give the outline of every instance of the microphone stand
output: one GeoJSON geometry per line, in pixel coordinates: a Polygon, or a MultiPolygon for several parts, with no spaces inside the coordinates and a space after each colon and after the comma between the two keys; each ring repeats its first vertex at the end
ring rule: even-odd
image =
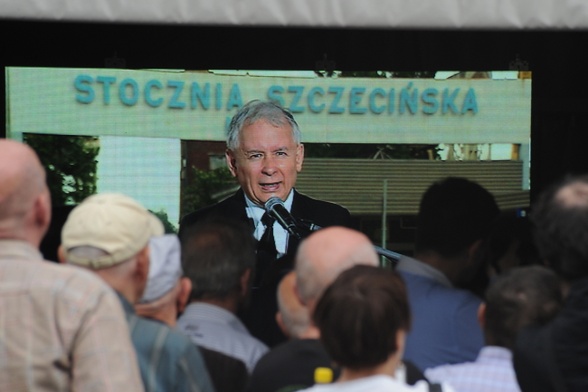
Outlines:
{"type": "MultiPolygon", "coordinates": [[[[399,261],[402,255],[398,253],[376,245],[373,245],[378,255],[383,256],[392,261],[393,261],[394,265],[399,261]]],[[[314,224],[314,223],[302,220],[297,220],[297,228],[304,230],[308,233],[321,229],[322,227],[314,224]]],[[[299,237],[303,237],[300,233],[299,237]]]]}

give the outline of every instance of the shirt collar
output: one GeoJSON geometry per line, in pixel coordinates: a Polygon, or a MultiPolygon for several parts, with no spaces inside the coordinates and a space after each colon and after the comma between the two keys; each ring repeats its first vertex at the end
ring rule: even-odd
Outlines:
{"type": "MultiPolygon", "coordinates": [[[[27,242],[21,240],[7,239],[0,239],[0,256],[7,258],[13,258],[35,260],[43,260],[44,258],[41,252],[37,249],[27,242]]],[[[55,262],[56,260],[52,260],[55,262]]]]}
{"type": "Polygon", "coordinates": [[[414,258],[403,255],[400,259],[396,266],[397,270],[429,278],[434,280],[443,285],[447,287],[453,287],[452,283],[449,280],[442,272],[435,268],[414,258]]]}
{"type": "MultiPolygon", "coordinates": [[[[265,212],[265,208],[259,206],[252,201],[245,195],[246,208],[247,216],[253,219],[256,229],[261,223],[261,218],[265,212]]],[[[293,203],[293,195],[295,191],[291,190],[287,198],[284,202],[284,207],[289,211],[291,211],[292,201],[293,203]]]]}

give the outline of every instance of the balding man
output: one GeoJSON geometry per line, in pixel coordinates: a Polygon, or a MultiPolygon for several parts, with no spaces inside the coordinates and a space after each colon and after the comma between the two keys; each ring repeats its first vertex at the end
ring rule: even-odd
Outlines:
{"type": "MultiPolygon", "coordinates": [[[[319,340],[320,332],[311,320],[310,316],[322,294],[341,272],[355,265],[362,264],[373,266],[379,266],[379,257],[372,242],[366,235],[356,230],[341,226],[330,226],[314,232],[302,241],[296,253],[294,272],[290,275],[286,275],[281,282],[277,292],[279,305],[278,323],[284,325],[290,340],[274,348],[259,361],[252,375],[249,390],[253,392],[275,391],[281,388],[292,390],[311,386],[320,378],[330,374],[328,380],[333,381],[338,376],[338,369],[333,367],[331,359],[319,340]]],[[[411,365],[408,372],[402,368],[396,372],[396,378],[412,383],[425,377],[411,365]]]]}
{"type": "Polygon", "coordinates": [[[295,264],[297,291],[302,301],[312,313],[316,304],[322,293],[335,279],[342,271],[356,264],[379,265],[379,257],[370,239],[364,234],[358,231],[344,227],[332,226],[315,232],[301,242],[295,258],[295,264]]]}
{"type": "Polygon", "coordinates": [[[278,310],[276,318],[278,324],[289,340],[275,347],[259,360],[251,376],[248,392],[274,392],[280,390],[293,390],[310,386],[315,383],[315,372],[320,368],[319,372],[329,372],[332,377],[337,374],[337,369],[333,367],[331,359],[319,341],[320,333],[311,321],[309,312],[307,307],[301,303],[296,293],[296,278],[295,271],[290,271],[281,281],[277,289],[278,310]]]}
{"type": "Polygon", "coordinates": [[[0,391],[143,391],[137,362],[123,311],[117,297],[104,282],[92,274],[75,267],[44,261],[38,249],[51,221],[51,201],[45,178],[45,172],[35,152],[28,145],[3,138],[0,142],[0,277],[0,331],[0,391]]]}

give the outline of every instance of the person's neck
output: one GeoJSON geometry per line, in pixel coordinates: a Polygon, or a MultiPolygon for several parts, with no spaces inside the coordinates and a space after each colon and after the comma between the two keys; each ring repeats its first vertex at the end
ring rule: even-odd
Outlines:
{"type": "Polygon", "coordinates": [[[319,329],[315,326],[311,325],[297,338],[302,339],[320,339],[320,333],[319,329]]]}
{"type": "Polygon", "coordinates": [[[379,375],[384,375],[394,377],[397,368],[398,368],[400,361],[397,355],[390,355],[388,360],[381,364],[371,368],[355,370],[357,369],[342,368],[340,377],[335,382],[340,382],[351,381],[372,376],[379,375]]]}
{"type": "Polygon", "coordinates": [[[134,305],[138,302],[141,297],[142,293],[138,292],[140,290],[131,281],[123,279],[108,273],[105,273],[101,270],[93,270],[99,276],[111,287],[126,299],[130,304],[134,305]]]}
{"type": "Polygon", "coordinates": [[[226,310],[232,313],[236,314],[238,309],[238,300],[233,296],[228,296],[225,298],[214,298],[198,299],[191,302],[192,303],[203,303],[216,306],[226,310]]]}
{"type": "Polygon", "coordinates": [[[462,262],[456,258],[447,258],[442,256],[436,252],[432,251],[422,251],[420,252],[415,252],[414,258],[436,269],[445,275],[449,281],[455,284],[459,279],[462,269],[462,262]]]}

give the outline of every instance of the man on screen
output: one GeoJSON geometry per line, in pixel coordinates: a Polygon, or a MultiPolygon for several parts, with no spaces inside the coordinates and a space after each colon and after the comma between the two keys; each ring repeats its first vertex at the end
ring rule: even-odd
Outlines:
{"type": "Polygon", "coordinates": [[[291,113],[275,103],[255,100],[243,106],[231,120],[227,134],[226,160],[231,173],[239,181],[240,188],[235,194],[220,202],[191,213],[182,218],[180,225],[180,239],[187,227],[207,216],[214,215],[227,216],[248,222],[254,235],[259,241],[257,262],[250,306],[241,316],[252,334],[271,346],[285,339],[275,321],[276,301],[276,288],[282,276],[292,269],[292,260],[301,238],[310,233],[310,229],[293,235],[274,220],[267,220],[264,207],[269,198],[276,197],[287,211],[299,222],[304,222],[320,227],[338,225],[352,227],[350,212],[342,206],[308,197],[294,190],[297,174],[301,171],[304,158],[304,146],[301,142],[301,133],[297,123],[291,113]]]}

